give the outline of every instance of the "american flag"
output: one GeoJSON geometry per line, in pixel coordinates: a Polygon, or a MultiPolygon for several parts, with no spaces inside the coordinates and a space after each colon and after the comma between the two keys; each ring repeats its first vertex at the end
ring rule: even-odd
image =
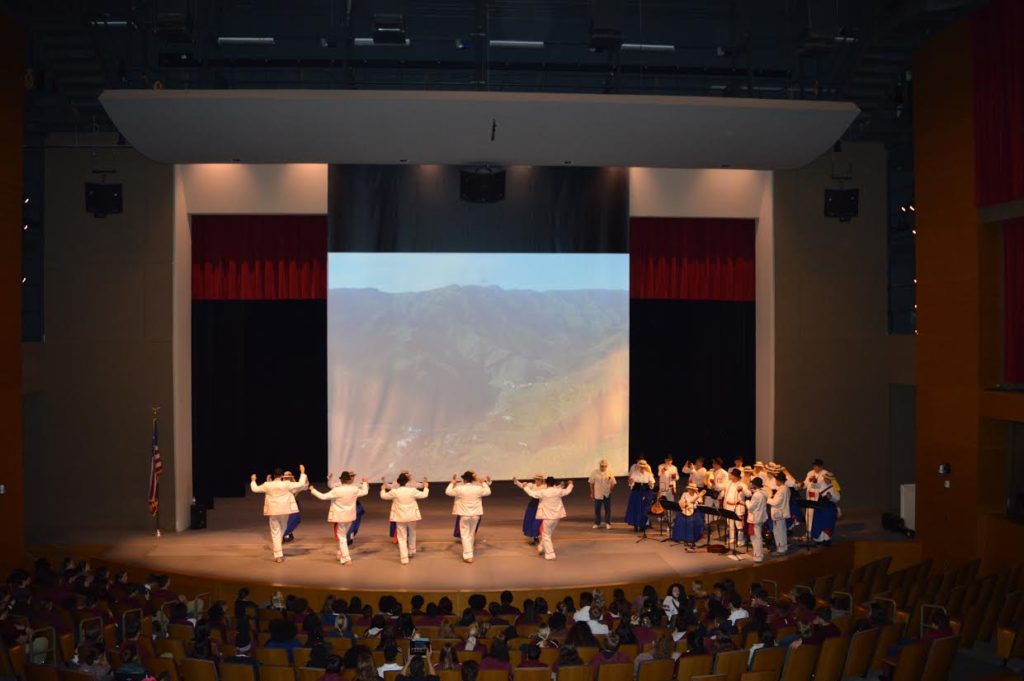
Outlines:
{"type": "Polygon", "coordinates": [[[163,469],[163,466],[158,443],[158,420],[154,415],[153,422],[153,427],[151,447],[152,454],[151,459],[151,467],[148,498],[151,516],[157,516],[159,508],[159,479],[163,469]]]}

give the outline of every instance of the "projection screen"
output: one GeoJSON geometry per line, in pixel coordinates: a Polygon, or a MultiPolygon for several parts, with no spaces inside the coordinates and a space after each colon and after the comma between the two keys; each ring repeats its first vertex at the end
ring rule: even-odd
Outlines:
{"type": "Polygon", "coordinates": [[[628,254],[362,253],[331,252],[328,263],[328,391],[329,471],[352,470],[371,479],[396,476],[403,469],[438,482],[469,468],[498,480],[541,473],[561,477],[586,476],[602,457],[621,475],[627,463],[629,364],[629,269],[628,254]]]}

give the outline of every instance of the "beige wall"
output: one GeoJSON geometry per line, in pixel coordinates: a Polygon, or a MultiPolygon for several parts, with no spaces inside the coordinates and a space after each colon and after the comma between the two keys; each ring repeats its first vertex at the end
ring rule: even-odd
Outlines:
{"type": "Polygon", "coordinates": [[[327,164],[186,164],[178,166],[189,214],[327,214],[327,164]]]}
{"type": "MultiPolygon", "coordinates": [[[[26,514],[30,536],[36,540],[55,536],[52,530],[71,527],[152,528],[146,500],[150,458],[150,404],[161,405],[161,448],[164,455],[161,519],[166,530],[174,524],[174,408],[172,382],[173,167],[147,160],[131,149],[49,148],[46,159],[45,342],[32,348],[33,391],[24,395],[26,514]],[[97,219],[84,211],[84,182],[98,180],[93,167],[116,167],[106,181],[124,184],[124,214],[97,219]]],[[[79,137],[77,144],[107,143],[111,140],[79,137]]]]}
{"type": "Polygon", "coordinates": [[[886,153],[880,144],[844,144],[840,153],[829,153],[802,169],[775,172],[774,212],[775,260],[775,457],[804,473],[813,457],[822,457],[841,480],[846,510],[887,508],[895,486],[907,480],[890,479],[888,396],[890,383],[914,384],[914,337],[887,335],[886,153]],[[860,188],[859,216],[846,224],[823,216],[823,189],[832,186],[833,162],[838,174],[853,173],[847,186],[860,188]]]}

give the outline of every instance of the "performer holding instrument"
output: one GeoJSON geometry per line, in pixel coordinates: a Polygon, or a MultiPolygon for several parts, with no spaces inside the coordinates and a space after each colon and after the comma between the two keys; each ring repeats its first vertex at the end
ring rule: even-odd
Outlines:
{"type": "Polygon", "coordinates": [[[704,515],[696,509],[701,504],[704,498],[706,491],[698,489],[694,483],[689,482],[679,500],[680,514],[676,516],[672,526],[672,539],[685,544],[688,551],[694,551],[696,543],[704,533],[704,515]]]}
{"type": "Polygon", "coordinates": [[[790,497],[791,487],[786,484],[786,477],[784,473],[780,472],[773,477],[774,484],[770,486],[768,503],[773,530],[776,550],[779,554],[785,554],[788,549],[788,543],[786,521],[790,514],[790,497]]]}

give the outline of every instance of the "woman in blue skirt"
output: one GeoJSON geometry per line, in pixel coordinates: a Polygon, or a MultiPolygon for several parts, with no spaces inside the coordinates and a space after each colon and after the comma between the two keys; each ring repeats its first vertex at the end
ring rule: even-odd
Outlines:
{"type": "Polygon", "coordinates": [[[826,503],[823,508],[815,508],[812,520],[810,536],[813,542],[822,544],[829,545],[834,535],[838,512],[838,503],[840,499],[839,486],[834,477],[829,474],[826,478],[826,485],[819,493],[819,500],[826,503]]]}
{"type": "Polygon", "coordinates": [[[654,500],[654,493],[653,489],[656,481],[651,468],[647,462],[641,458],[633,466],[629,471],[628,484],[631,490],[625,514],[625,522],[633,527],[638,532],[646,530],[650,523],[649,512],[654,500]]]}
{"type": "MultiPolygon", "coordinates": [[[[537,544],[539,540],[542,521],[536,518],[539,499],[530,498],[525,510],[522,527],[522,531],[525,536],[530,539],[532,544],[537,544]]],[[[514,481],[514,484],[524,490],[531,489],[543,485],[544,479],[542,475],[536,474],[531,482],[526,482],[514,481]]]]}
{"type": "Polygon", "coordinates": [[[698,512],[697,507],[703,500],[704,492],[698,492],[696,484],[689,483],[679,501],[681,512],[676,515],[672,528],[672,540],[684,543],[688,551],[694,551],[696,542],[703,536],[705,523],[703,513],[698,512]]]}

